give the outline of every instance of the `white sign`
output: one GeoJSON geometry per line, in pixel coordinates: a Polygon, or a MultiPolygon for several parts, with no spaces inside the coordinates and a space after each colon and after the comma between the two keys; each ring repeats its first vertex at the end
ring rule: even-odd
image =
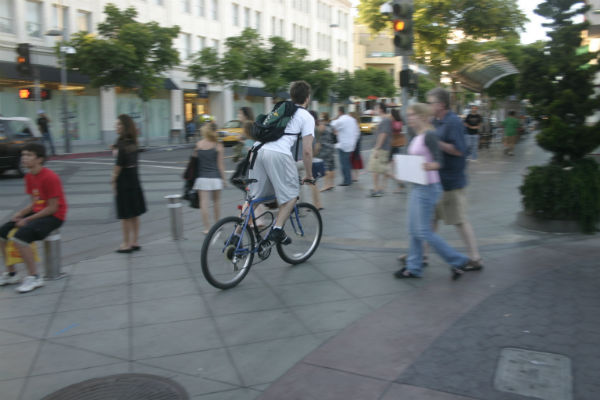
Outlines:
{"type": "Polygon", "coordinates": [[[425,157],[413,155],[394,155],[394,172],[396,179],[419,184],[424,185],[428,184],[427,174],[423,167],[423,165],[426,161],[425,157]]]}

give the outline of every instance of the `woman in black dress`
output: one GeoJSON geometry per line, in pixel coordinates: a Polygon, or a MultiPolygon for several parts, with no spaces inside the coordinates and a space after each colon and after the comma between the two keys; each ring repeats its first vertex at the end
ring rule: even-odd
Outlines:
{"type": "Polygon", "coordinates": [[[119,137],[114,147],[117,154],[112,176],[112,184],[116,199],[117,218],[122,222],[123,241],[117,252],[122,253],[129,253],[141,249],[138,243],[139,227],[139,216],[146,212],[146,205],[138,174],[138,166],[137,159],[138,155],[137,132],[134,122],[128,115],[123,114],[118,117],[116,128],[119,137]]]}

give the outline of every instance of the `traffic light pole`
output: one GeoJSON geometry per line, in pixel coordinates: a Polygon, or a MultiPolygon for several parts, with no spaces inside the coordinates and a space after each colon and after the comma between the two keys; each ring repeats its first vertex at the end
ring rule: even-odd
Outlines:
{"type": "MultiPolygon", "coordinates": [[[[402,113],[402,118],[404,122],[405,126],[407,121],[407,116],[409,97],[409,87],[406,85],[401,88],[402,113]]],[[[402,71],[409,69],[409,56],[402,56],[402,71]]]]}
{"type": "Polygon", "coordinates": [[[65,153],[71,153],[71,139],[68,130],[68,115],[67,88],[67,79],[66,58],[66,54],[63,41],[60,47],[61,80],[61,91],[62,113],[62,120],[64,140],[65,153]]]}

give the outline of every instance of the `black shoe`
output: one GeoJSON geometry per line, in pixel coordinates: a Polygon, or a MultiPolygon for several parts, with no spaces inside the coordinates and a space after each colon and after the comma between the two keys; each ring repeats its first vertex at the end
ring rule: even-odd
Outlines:
{"type": "Polygon", "coordinates": [[[292,241],[286,234],[283,229],[279,228],[275,228],[271,230],[266,239],[271,241],[285,245],[289,245],[292,241]]]}
{"type": "Polygon", "coordinates": [[[338,186],[349,186],[352,184],[346,183],[340,183],[342,184],[338,184],[338,186]]]}

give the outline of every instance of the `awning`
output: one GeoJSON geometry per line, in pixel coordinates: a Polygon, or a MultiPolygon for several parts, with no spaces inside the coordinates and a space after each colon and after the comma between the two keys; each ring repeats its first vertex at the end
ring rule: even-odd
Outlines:
{"type": "Polygon", "coordinates": [[[473,55],[474,61],[457,72],[452,75],[460,82],[462,86],[469,90],[476,92],[481,92],[503,77],[520,73],[517,69],[506,57],[496,50],[491,50],[484,52],[473,55]]]}

